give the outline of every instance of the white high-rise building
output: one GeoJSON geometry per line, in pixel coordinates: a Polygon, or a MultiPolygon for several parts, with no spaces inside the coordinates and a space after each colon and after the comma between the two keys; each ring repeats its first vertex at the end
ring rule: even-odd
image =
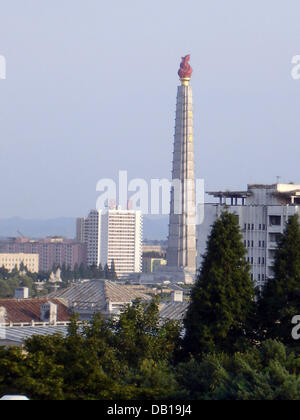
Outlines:
{"type": "Polygon", "coordinates": [[[101,211],[94,210],[89,213],[87,218],[85,219],[84,224],[83,233],[84,231],[84,242],[87,246],[87,263],[89,267],[93,265],[100,266],[100,251],[101,229],[101,211]]]}
{"type": "Polygon", "coordinates": [[[247,250],[247,259],[251,266],[251,277],[255,282],[257,286],[262,287],[268,278],[272,278],[273,274],[274,255],[277,245],[277,238],[284,230],[289,217],[299,213],[300,199],[300,185],[288,184],[277,184],[273,185],[248,185],[248,191],[227,192],[211,192],[210,195],[218,199],[219,203],[209,203],[204,205],[204,221],[201,225],[197,226],[198,247],[198,257],[197,266],[201,267],[203,256],[206,250],[207,241],[210,234],[212,225],[225,209],[238,216],[245,246],[247,250]]]}
{"type": "Polygon", "coordinates": [[[111,267],[112,262],[114,262],[116,272],[119,278],[131,273],[138,273],[142,272],[142,247],[143,227],[142,214],[140,211],[128,210],[122,210],[119,206],[119,208],[103,212],[101,224],[101,244],[100,261],[103,267],[106,263],[111,267]]]}
{"type": "Polygon", "coordinates": [[[114,263],[116,272],[119,277],[129,274],[142,272],[142,257],[143,225],[142,214],[140,211],[128,210],[122,210],[121,207],[103,211],[92,210],[88,217],[77,219],[77,238],[87,245],[87,263],[89,266],[93,265],[105,267],[106,263],[110,268],[113,261],[114,263]]]}

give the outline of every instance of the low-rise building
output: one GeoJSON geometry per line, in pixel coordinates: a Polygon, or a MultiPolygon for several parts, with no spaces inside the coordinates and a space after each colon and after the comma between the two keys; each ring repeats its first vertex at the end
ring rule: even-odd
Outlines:
{"type": "Polygon", "coordinates": [[[22,264],[26,267],[29,272],[33,273],[37,273],[39,270],[39,254],[35,254],[29,253],[28,254],[22,253],[0,253],[0,267],[4,267],[6,269],[11,272],[16,267],[19,271],[22,264]]]}
{"type": "Polygon", "coordinates": [[[49,299],[0,299],[0,346],[7,346],[11,345],[22,346],[25,340],[36,335],[46,336],[47,335],[53,335],[59,332],[66,336],[71,317],[71,312],[64,301],[57,299],[49,299]]]}
{"type": "Polygon", "coordinates": [[[160,269],[162,267],[167,265],[167,260],[163,258],[157,258],[145,257],[144,255],[143,260],[143,273],[154,273],[160,269]]]}
{"type": "Polygon", "coordinates": [[[174,290],[172,293],[172,297],[171,301],[163,302],[160,306],[160,316],[163,321],[171,320],[183,322],[189,307],[189,301],[184,300],[184,294],[183,290],[174,290]]]}
{"type": "Polygon", "coordinates": [[[155,245],[147,244],[143,244],[143,254],[155,254],[165,258],[166,255],[166,249],[161,245],[155,245]]]}
{"type": "Polygon", "coordinates": [[[137,300],[141,300],[146,302],[151,300],[155,292],[151,289],[140,285],[126,285],[118,284],[114,282],[106,280],[95,280],[91,281],[87,281],[81,284],[74,285],[67,289],[61,290],[52,293],[47,297],[50,299],[62,299],[67,302],[72,311],[79,314],[81,320],[90,320],[94,314],[99,312],[106,316],[117,315],[128,305],[137,300]]]}

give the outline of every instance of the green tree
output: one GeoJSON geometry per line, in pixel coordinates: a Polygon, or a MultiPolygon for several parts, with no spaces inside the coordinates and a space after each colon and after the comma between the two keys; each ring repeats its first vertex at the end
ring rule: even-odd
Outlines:
{"type": "Polygon", "coordinates": [[[289,218],[284,233],[279,237],[278,244],[275,254],[274,265],[273,269],[274,273],[274,279],[269,279],[262,293],[262,297],[260,301],[260,318],[267,337],[280,340],[286,344],[295,345],[291,335],[292,326],[291,322],[293,317],[300,314],[300,227],[298,214],[289,218]]]}
{"type": "Polygon", "coordinates": [[[151,303],[145,303],[138,301],[127,307],[116,322],[114,327],[115,331],[115,346],[119,353],[118,357],[122,361],[126,363],[131,367],[140,366],[143,360],[148,359],[158,362],[164,360],[171,360],[178,345],[181,328],[179,323],[170,321],[162,323],[159,315],[158,298],[154,298],[151,303]]]}
{"type": "Polygon", "coordinates": [[[109,279],[110,277],[110,271],[108,265],[109,264],[105,264],[104,271],[104,277],[105,279],[109,279]]]}
{"type": "Polygon", "coordinates": [[[79,273],[80,279],[88,279],[88,270],[84,263],[81,263],[79,267],[79,273]]]}
{"type": "Polygon", "coordinates": [[[245,330],[247,319],[251,312],[255,293],[254,286],[249,273],[250,268],[245,259],[246,250],[243,244],[237,216],[225,211],[213,226],[207,245],[207,249],[202,267],[196,284],[191,293],[191,303],[185,321],[186,334],[183,345],[185,354],[192,354],[199,357],[203,353],[218,351],[234,351],[235,347],[245,336],[245,330]]]}
{"type": "Polygon", "coordinates": [[[110,274],[110,279],[112,280],[116,280],[118,279],[116,271],[115,261],[113,259],[111,263],[110,274]]]}
{"type": "Polygon", "coordinates": [[[256,346],[243,353],[236,353],[232,355],[221,353],[208,354],[200,361],[193,359],[178,366],[176,376],[180,386],[186,390],[185,398],[200,400],[300,400],[299,356],[292,353],[288,354],[283,344],[275,341],[265,341],[260,347],[256,346]]]}
{"type": "Polygon", "coordinates": [[[76,280],[80,279],[80,272],[78,263],[76,263],[74,267],[73,274],[73,279],[76,280]]]}
{"type": "Polygon", "coordinates": [[[12,291],[8,281],[0,279],[0,298],[4,298],[2,299],[8,298],[12,298],[12,291]]]}

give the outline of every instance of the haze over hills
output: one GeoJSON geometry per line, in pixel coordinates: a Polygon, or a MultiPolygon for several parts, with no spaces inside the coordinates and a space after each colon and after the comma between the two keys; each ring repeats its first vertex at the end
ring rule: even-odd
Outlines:
{"type": "MultiPolygon", "coordinates": [[[[35,219],[26,219],[15,217],[14,218],[0,219],[0,237],[15,237],[22,236],[36,238],[51,236],[63,236],[69,238],[74,238],[76,235],[76,218],[69,218],[65,217],[45,220],[35,219]]],[[[153,240],[162,240],[167,238],[168,232],[168,216],[144,216],[144,239],[153,240]]]]}

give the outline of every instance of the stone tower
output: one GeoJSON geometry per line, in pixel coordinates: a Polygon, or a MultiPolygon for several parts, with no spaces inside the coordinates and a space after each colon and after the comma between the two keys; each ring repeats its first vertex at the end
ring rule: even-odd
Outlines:
{"type": "Polygon", "coordinates": [[[194,156],[193,110],[193,105],[192,88],[189,84],[193,70],[189,64],[190,56],[186,56],[182,60],[179,73],[181,84],[178,88],[176,114],[176,120],[172,175],[173,185],[171,193],[171,204],[167,258],[169,268],[176,268],[178,272],[182,272],[186,283],[193,282],[196,274],[196,206],[195,183],[194,156]]]}

